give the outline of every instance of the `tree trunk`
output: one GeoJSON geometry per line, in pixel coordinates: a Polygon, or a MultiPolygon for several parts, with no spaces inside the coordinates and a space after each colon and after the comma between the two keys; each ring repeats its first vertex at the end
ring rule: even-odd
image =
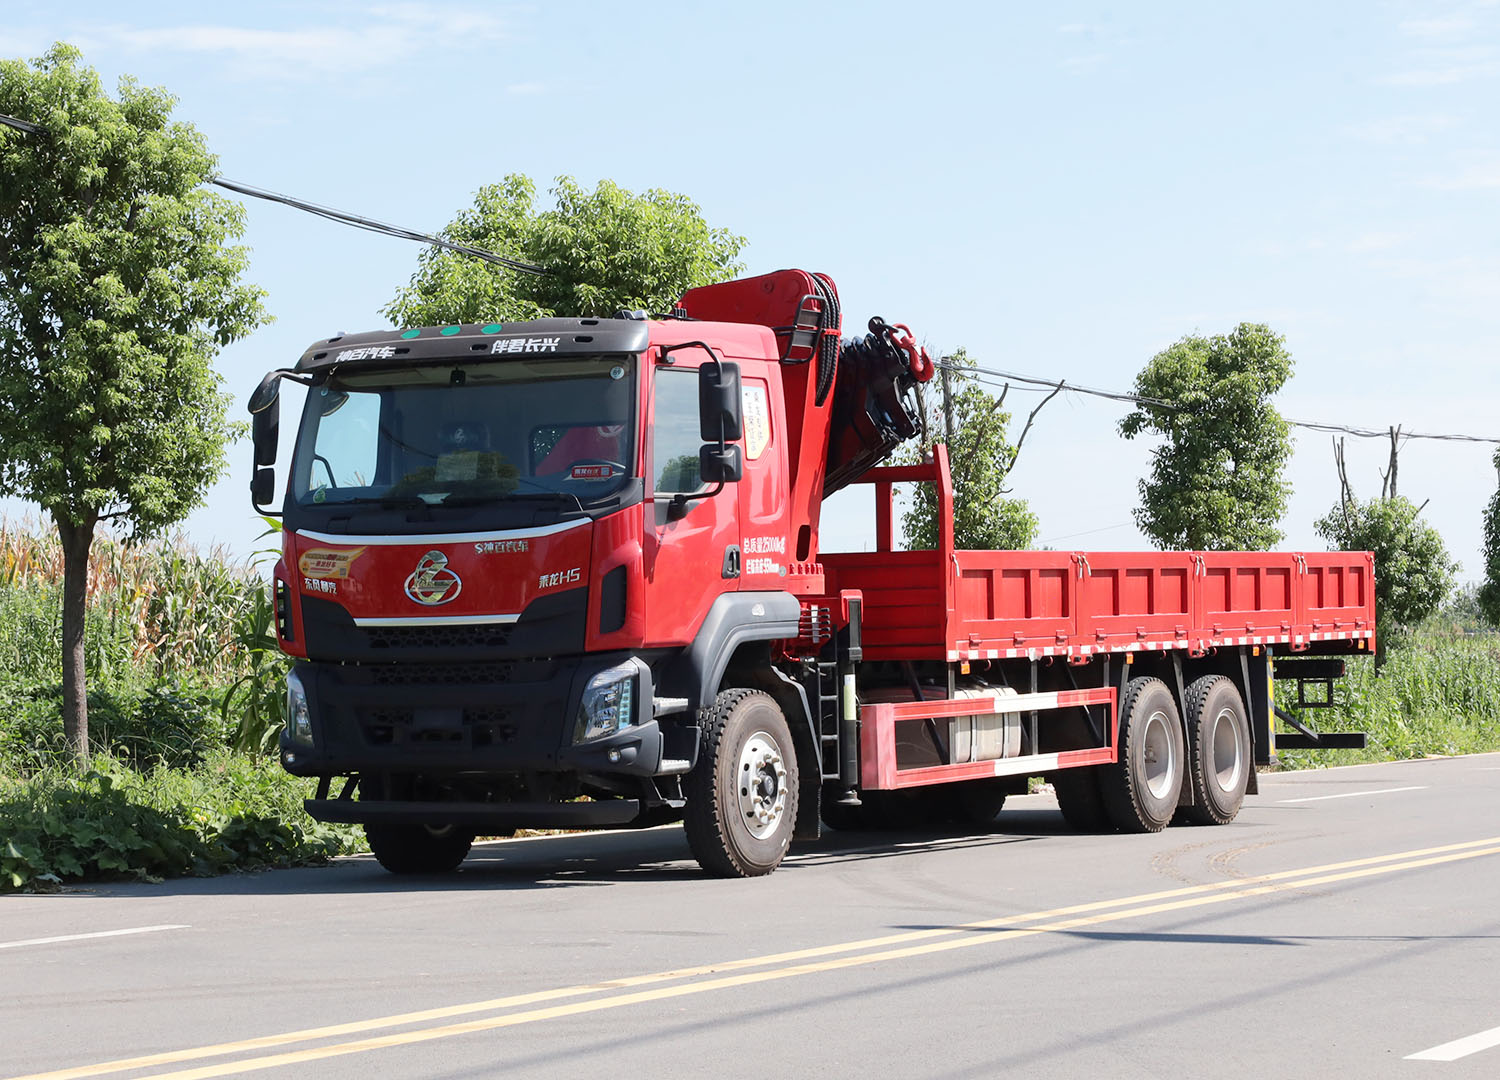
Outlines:
{"type": "Polygon", "coordinates": [[[63,715],[65,736],[78,761],[86,765],[89,755],[85,646],[86,605],[88,585],[89,555],[97,518],[90,516],[80,523],[73,523],[57,518],[64,559],[62,630],[63,715]]]}

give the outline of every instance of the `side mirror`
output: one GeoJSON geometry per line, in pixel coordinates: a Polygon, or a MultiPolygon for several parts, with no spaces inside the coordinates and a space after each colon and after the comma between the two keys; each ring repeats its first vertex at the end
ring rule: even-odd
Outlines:
{"type": "Polygon", "coordinates": [[[279,398],[273,395],[262,409],[253,413],[252,420],[252,433],[254,452],[254,463],[257,467],[274,465],[276,459],[279,439],[279,398]]]}
{"type": "Polygon", "coordinates": [[[743,464],[740,446],[730,445],[722,448],[716,444],[708,444],[700,448],[700,476],[705,483],[724,484],[739,481],[743,475],[743,464]]]}
{"type": "Polygon", "coordinates": [[[258,509],[271,503],[275,495],[275,471],[270,468],[259,468],[254,472],[251,485],[252,502],[258,509]]]}
{"type": "Polygon", "coordinates": [[[736,363],[722,362],[715,364],[705,364],[699,370],[700,438],[721,444],[742,438],[742,404],[740,370],[736,363]]]}
{"type": "Polygon", "coordinates": [[[247,406],[248,411],[252,414],[259,414],[273,404],[279,397],[280,382],[283,372],[279,371],[273,371],[266,374],[250,397],[247,406]]]}

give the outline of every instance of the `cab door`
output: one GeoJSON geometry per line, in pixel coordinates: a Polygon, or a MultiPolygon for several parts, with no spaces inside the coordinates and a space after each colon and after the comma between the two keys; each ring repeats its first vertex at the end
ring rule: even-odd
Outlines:
{"type": "Polygon", "coordinates": [[[735,484],[728,485],[716,496],[688,499],[679,516],[672,508],[673,495],[699,496],[712,488],[699,477],[699,451],[703,443],[699,426],[697,355],[677,351],[673,363],[653,366],[646,445],[646,538],[643,565],[646,582],[647,646],[690,643],[712,603],[721,593],[738,590],[742,558],[735,484]]]}
{"type": "Polygon", "coordinates": [[[743,475],[736,492],[741,521],[742,574],[739,589],[784,591],[789,564],[795,557],[795,547],[789,534],[789,504],[782,415],[776,387],[750,363],[742,361],[743,475]]]}

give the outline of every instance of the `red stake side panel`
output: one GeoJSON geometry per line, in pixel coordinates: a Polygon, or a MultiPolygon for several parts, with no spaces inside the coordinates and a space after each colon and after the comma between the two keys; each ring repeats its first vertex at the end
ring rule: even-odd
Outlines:
{"type": "MultiPolygon", "coordinates": [[[[877,552],[822,555],[830,593],[858,589],[864,596],[864,652],[867,660],[936,659],[955,661],[1179,649],[1200,652],[1212,647],[1280,644],[1302,652],[1320,642],[1349,642],[1374,647],[1373,557],[1370,553],[954,551],[946,534],[939,550],[894,552],[883,528],[877,552]]],[[[891,483],[922,479],[939,483],[939,512],[952,503],[940,494],[947,483],[946,455],[940,452],[928,466],[872,470],[866,480],[877,487],[877,517],[884,526],[891,483]]]]}

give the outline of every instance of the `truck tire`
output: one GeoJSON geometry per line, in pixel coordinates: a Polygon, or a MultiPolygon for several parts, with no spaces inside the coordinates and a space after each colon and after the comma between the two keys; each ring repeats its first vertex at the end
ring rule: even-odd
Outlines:
{"type": "Polygon", "coordinates": [[[1119,715],[1119,760],[1113,765],[1101,768],[1100,790],[1109,818],[1123,832],[1158,832],[1170,823],[1178,805],[1184,774],[1184,739],[1180,716],[1170,690],[1160,679],[1149,677],[1133,679],[1125,687],[1119,715]]]}
{"type": "Polygon", "coordinates": [[[965,781],[951,785],[951,796],[962,820],[973,825],[984,826],[994,825],[1005,803],[1010,788],[1006,779],[992,779],[965,781]]]}
{"type": "Polygon", "coordinates": [[[372,852],[382,867],[394,874],[441,874],[453,871],[463,862],[471,848],[475,833],[453,826],[435,827],[420,825],[366,823],[364,830],[372,852]]]}
{"type": "Polygon", "coordinates": [[[798,810],[799,773],[791,734],[781,709],[770,695],[759,691],[736,689],[720,692],[702,725],[703,743],[696,766],[685,779],[684,825],[690,848],[703,870],[722,877],[749,877],[767,875],[780,864],[790,843],[798,810]]]}
{"type": "Polygon", "coordinates": [[[1224,676],[1210,675],[1194,681],[1185,692],[1184,708],[1187,715],[1188,772],[1194,796],[1194,805],[1183,808],[1183,816],[1188,821],[1200,824],[1227,824],[1235,818],[1243,802],[1252,765],[1248,719],[1242,697],[1232,681],[1224,676]]]}
{"type": "Polygon", "coordinates": [[[1067,824],[1076,831],[1090,833],[1111,831],[1112,824],[1100,791],[1099,766],[1089,766],[1069,769],[1052,775],[1051,780],[1060,810],[1067,824]]]}
{"type": "MultiPolygon", "coordinates": [[[[869,827],[865,822],[866,805],[844,805],[837,801],[843,792],[824,789],[820,809],[820,816],[825,826],[838,832],[861,831],[869,827]]],[[[867,792],[862,798],[868,798],[867,792]]]]}

